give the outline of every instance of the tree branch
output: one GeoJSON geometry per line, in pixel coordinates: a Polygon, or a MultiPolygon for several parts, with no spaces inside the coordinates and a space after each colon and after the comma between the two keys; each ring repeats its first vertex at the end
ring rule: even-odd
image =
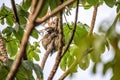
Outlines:
{"type": "MultiPolygon", "coordinates": [[[[59,64],[61,57],[63,46],[64,45],[63,42],[63,24],[62,26],[63,20],[62,22],[63,18],[62,20],[62,13],[64,12],[60,11],[59,15],[60,15],[59,19],[59,23],[58,27],[59,35],[58,34],[59,38],[58,49],[58,53],[56,58],[55,63],[52,69],[48,78],[48,80],[52,80],[56,72],[59,65],[59,64]]],[[[61,0],[61,4],[62,3],[64,2],[61,0]]]]}
{"type": "Polygon", "coordinates": [[[11,3],[14,14],[15,21],[20,25],[19,19],[16,8],[15,3],[15,1],[13,0],[11,0],[11,3]]]}
{"type": "Polygon", "coordinates": [[[71,4],[77,0],[68,0],[53,10],[50,15],[47,15],[38,21],[36,21],[36,25],[39,25],[50,18],[51,17],[63,9],[67,6],[71,4]]]}
{"type": "Polygon", "coordinates": [[[68,49],[73,39],[75,32],[77,23],[78,15],[78,10],[79,4],[78,6],[79,1],[77,0],[77,5],[75,18],[75,22],[73,23],[75,23],[73,29],[72,28],[72,33],[69,41],[65,48],[62,52],[61,56],[62,58],[68,49]]]}
{"type": "Polygon", "coordinates": [[[42,70],[43,70],[47,59],[50,52],[52,51],[53,47],[54,40],[52,40],[52,41],[48,47],[47,50],[44,55],[40,66],[42,70]]]}
{"type": "Polygon", "coordinates": [[[10,71],[7,76],[6,80],[13,80],[15,75],[16,74],[19,67],[21,63],[22,58],[25,52],[26,47],[29,37],[30,34],[35,25],[34,22],[38,15],[41,9],[41,6],[40,5],[42,5],[43,0],[39,0],[41,1],[39,3],[41,4],[38,4],[39,6],[38,5],[36,10],[38,10],[34,12],[36,13],[32,15],[30,14],[28,18],[29,20],[27,25],[26,26],[26,31],[24,33],[21,43],[19,52],[17,53],[16,60],[14,61],[10,71]]]}
{"type": "Polygon", "coordinates": [[[96,6],[94,6],[93,16],[91,22],[90,30],[88,34],[90,36],[92,34],[94,27],[96,19],[98,6],[97,4],[96,6]]]}
{"type": "Polygon", "coordinates": [[[31,10],[31,14],[34,14],[36,6],[37,6],[38,0],[32,0],[31,8],[30,12],[31,10]]]}
{"type": "Polygon", "coordinates": [[[77,2],[76,14],[75,21],[75,23],[74,28],[73,28],[71,37],[67,45],[63,51],[60,50],[62,54],[59,54],[59,52],[56,58],[56,61],[50,75],[49,74],[48,80],[52,80],[53,77],[57,69],[62,58],[64,54],[68,49],[73,39],[76,28],[77,21],[78,15],[78,8],[79,0],[77,2]]]}

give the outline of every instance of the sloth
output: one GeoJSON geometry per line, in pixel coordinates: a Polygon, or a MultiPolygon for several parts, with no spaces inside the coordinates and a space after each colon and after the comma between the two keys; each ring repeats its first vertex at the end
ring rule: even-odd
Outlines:
{"type": "Polygon", "coordinates": [[[53,41],[53,46],[52,47],[51,54],[57,51],[58,50],[58,46],[59,40],[58,31],[55,31],[53,27],[50,27],[46,29],[47,32],[42,39],[42,44],[45,50],[47,50],[52,41],[53,41]]]}

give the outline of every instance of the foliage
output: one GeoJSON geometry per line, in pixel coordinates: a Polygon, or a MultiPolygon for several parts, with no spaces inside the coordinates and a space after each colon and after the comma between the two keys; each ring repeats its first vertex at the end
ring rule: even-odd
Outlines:
{"type": "MultiPolygon", "coordinates": [[[[41,80],[43,77],[42,71],[38,65],[33,63],[34,62],[28,61],[23,61],[19,69],[17,74],[16,75],[14,79],[21,80],[21,79],[24,80],[35,80],[33,74],[32,76],[33,72],[34,71],[37,77],[37,78],[41,80]]],[[[12,65],[13,61],[14,60],[9,60],[8,65],[6,66],[0,63],[0,80],[5,80],[8,73],[12,65]]]]}
{"type": "MultiPolygon", "coordinates": [[[[115,19],[113,23],[109,28],[107,31],[96,33],[94,33],[90,36],[88,36],[89,30],[89,26],[80,22],[77,23],[77,26],[74,37],[70,46],[65,54],[62,58],[61,62],[60,63],[60,67],[63,71],[67,71],[69,68],[69,74],[77,72],[78,68],[82,68],[80,69],[85,70],[89,67],[90,63],[90,59],[91,60],[95,63],[93,69],[93,73],[96,73],[96,68],[98,63],[102,63],[101,56],[105,51],[107,47],[108,51],[110,46],[112,46],[115,55],[114,59],[109,62],[103,64],[103,75],[105,75],[105,74],[109,68],[112,68],[113,72],[112,80],[116,80],[120,79],[120,62],[119,64],[120,58],[120,51],[119,46],[120,34],[116,32],[116,25],[119,21],[120,11],[119,13],[120,5],[120,0],[80,0],[79,4],[83,6],[85,10],[86,9],[89,9],[94,6],[99,5],[100,7],[104,3],[109,7],[111,8],[115,6],[117,7],[116,11],[118,14],[115,19]]],[[[2,32],[5,45],[10,58],[8,63],[7,67],[1,63],[0,66],[0,80],[4,80],[8,73],[13,62],[14,61],[10,59],[14,59],[16,58],[16,54],[19,50],[22,38],[25,31],[25,27],[27,23],[27,19],[29,14],[30,14],[29,10],[31,5],[32,0],[23,0],[21,3],[16,5],[18,16],[20,20],[20,26],[19,24],[15,22],[14,14],[11,8],[7,7],[4,3],[0,8],[0,23],[3,25],[7,24],[7,25],[2,32]]],[[[25,52],[27,56],[28,60],[23,60],[21,65],[15,77],[18,80],[34,80],[33,71],[34,70],[37,76],[37,78],[42,79],[43,75],[42,71],[38,65],[33,63],[32,61],[34,60],[38,61],[40,60],[39,53],[41,53],[39,47],[40,49],[40,45],[37,41],[33,43],[32,44],[29,40],[26,47],[27,47],[25,52]]],[[[52,0],[54,1],[48,0],[44,0],[43,6],[39,15],[40,18],[45,16],[48,10],[48,8],[52,11],[59,6],[60,2],[60,0],[52,0]]],[[[74,23],[64,23],[63,26],[63,30],[65,42],[65,46],[69,41],[70,37],[72,33],[72,29],[74,25],[74,23]]],[[[66,7],[65,8],[63,14],[68,15],[72,14],[70,13],[71,9],[76,7],[76,2],[66,7]]],[[[35,28],[34,28],[30,36],[31,37],[35,39],[39,39],[39,31],[35,28]]],[[[68,0],[63,0],[63,3],[67,1],[68,0]]]]}

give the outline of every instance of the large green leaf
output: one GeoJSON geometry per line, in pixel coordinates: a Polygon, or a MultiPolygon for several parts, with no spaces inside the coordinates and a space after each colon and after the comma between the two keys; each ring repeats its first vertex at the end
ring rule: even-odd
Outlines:
{"type": "Polygon", "coordinates": [[[38,33],[39,33],[37,29],[34,28],[32,31],[31,36],[36,39],[38,39],[39,35],[38,37],[38,33]]]}
{"type": "Polygon", "coordinates": [[[30,7],[32,0],[23,0],[21,4],[24,10],[25,8],[26,12],[30,7]]]}
{"type": "Polygon", "coordinates": [[[44,0],[43,3],[42,9],[41,10],[39,16],[41,18],[46,15],[49,5],[48,0],[44,0]]]}
{"type": "Polygon", "coordinates": [[[1,8],[0,9],[0,20],[1,24],[4,24],[4,18],[6,18],[6,23],[10,26],[12,26],[14,22],[14,19],[12,10],[3,4],[1,8]]]}
{"type": "Polygon", "coordinates": [[[19,24],[16,24],[14,28],[14,32],[13,32],[15,36],[19,41],[20,42],[21,42],[23,35],[24,31],[19,24]]]}
{"type": "Polygon", "coordinates": [[[101,61],[101,54],[104,53],[105,50],[106,40],[104,36],[105,35],[94,35],[94,39],[92,39],[93,41],[93,45],[94,49],[92,53],[91,51],[90,57],[91,55],[91,59],[95,62],[97,62],[101,61]]]}
{"type": "Polygon", "coordinates": [[[99,0],[86,0],[89,4],[94,5],[98,4],[99,2],[99,0]]]}
{"type": "Polygon", "coordinates": [[[13,26],[14,20],[13,16],[11,15],[10,15],[6,17],[6,22],[9,26],[13,26]]]}
{"type": "MultiPolygon", "coordinates": [[[[79,44],[80,40],[81,39],[85,37],[85,35],[86,37],[88,33],[87,28],[87,26],[79,22],[78,21],[76,30],[73,40],[73,44],[74,42],[77,46],[79,44]]],[[[64,31],[65,39],[65,43],[69,43],[68,42],[72,33],[71,31],[73,30],[69,29],[70,26],[71,29],[74,25],[75,24],[70,24],[69,26],[68,28],[67,24],[64,24],[64,31]]]]}
{"type": "Polygon", "coordinates": [[[7,27],[1,32],[6,36],[10,36],[14,30],[13,28],[8,26],[9,27],[7,27]]]}
{"type": "Polygon", "coordinates": [[[38,79],[41,80],[43,80],[43,74],[41,69],[39,65],[35,64],[34,63],[33,68],[36,74],[38,79]]]}
{"type": "Polygon", "coordinates": [[[66,70],[67,66],[67,58],[69,55],[70,54],[68,50],[65,55],[63,57],[60,63],[60,67],[64,72],[66,70]]]}
{"type": "MultiPolygon", "coordinates": [[[[22,63],[19,68],[18,71],[15,76],[16,80],[36,80],[34,77],[35,73],[36,74],[38,79],[41,80],[43,80],[43,75],[42,71],[39,66],[39,65],[32,63],[34,62],[26,61],[22,61],[22,63]],[[33,69],[35,72],[34,76],[33,74],[33,69]]],[[[12,65],[13,62],[14,61],[9,59],[8,61],[8,65],[4,66],[3,64],[0,64],[0,80],[6,80],[7,75],[12,65]]]]}
{"type": "Polygon", "coordinates": [[[84,57],[79,63],[79,67],[84,70],[85,70],[89,67],[90,61],[89,55],[85,56],[84,57]]]}
{"type": "Polygon", "coordinates": [[[11,41],[6,42],[6,47],[8,54],[9,52],[10,57],[11,57],[15,56],[18,50],[18,46],[15,40],[11,40],[11,41]]]}
{"type": "Polygon", "coordinates": [[[117,0],[104,0],[107,6],[108,4],[109,7],[113,7],[115,5],[116,1],[117,0]]]}
{"type": "Polygon", "coordinates": [[[53,1],[49,0],[49,5],[51,10],[53,10],[60,4],[60,0],[51,0],[53,1]]]}

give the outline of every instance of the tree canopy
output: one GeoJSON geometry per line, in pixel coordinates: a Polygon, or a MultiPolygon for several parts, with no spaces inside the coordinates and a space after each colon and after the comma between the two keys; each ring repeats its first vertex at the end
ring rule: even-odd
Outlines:
{"type": "Polygon", "coordinates": [[[49,55],[53,56],[51,55],[56,52],[57,52],[56,60],[48,78],[48,80],[52,80],[59,66],[65,72],[59,76],[59,79],[62,80],[67,76],[70,74],[76,73],[78,69],[79,68],[83,70],[85,70],[89,67],[91,59],[94,62],[93,73],[96,73],[97,64],[102,63],[101,56],[103,53],[104,55],[105,49],[110,50],[110,47],[112,47],[114,51],[114,59],[108,62],[104,63],[103,64],[103,74],[104,76],[110,67],[113,71],[113,75],[110,80],[116,80],[120,79],[120,46],[119,42],[120,38],[120,34],[116,31],[116,26],[119,25],[120,9],[119,11],[120,5],[120,0],[22,0],[20,4],[15,4],[15,0],[11,0],[11,2],[12,8],[9,7],[3,3],[3,4],[0,8],[0,23],[2,28],[5,25],[7,25],[0,33],[0,80],[33,80],[38,79],[36,80],[41,80],[45,79],[43,77],[44,73],[43,72],[44,66],[49,55]],[[111,8],[115,6],[116,6],[116,12],[117,14],[112,23],[112,25],[107,25],[109,28],[105,31],[105,26],[101,24],[99,28],[99,33],[93,33],[93,31],[96,19],[98,7],[103,5],[104,4],[111,8]],[[79,11],[79,7],[83,7],[86,10],[91,9],[89,8],[94,7],[93,16],[92,15],[91,25],[87,25],[78,20],[79,11]],[[70,23],[68,23],[67,18],[65,23],[63,23],[63,17],[69,16],[70,18],[72,8],[76,9],[74,21],[70,23]],[[40,59],[39,53],[40,54],[41,53],[40,48],[42,46],[47,50],[44,54],[43,59],[40,59]],[[42,60],[41,63],[40,64],[36,64],[35,65],[34,60],[38,61],[42,60]],[[45,28],[41,30],[35,27],[40,27],[42,26],[45,28]],[[31,43],[31,38],[37,40],[31,43]],[[40,39],[41,35],[42,33],[43,35],[42,39],[40,39]],[[42,41],[42,45],[41,46],[40,42],[42,41]],[[34,76],[33,72],[34,70],[35,74],[34,76]],[[47,25],[49,27],[44,27],[47,25]]]}

